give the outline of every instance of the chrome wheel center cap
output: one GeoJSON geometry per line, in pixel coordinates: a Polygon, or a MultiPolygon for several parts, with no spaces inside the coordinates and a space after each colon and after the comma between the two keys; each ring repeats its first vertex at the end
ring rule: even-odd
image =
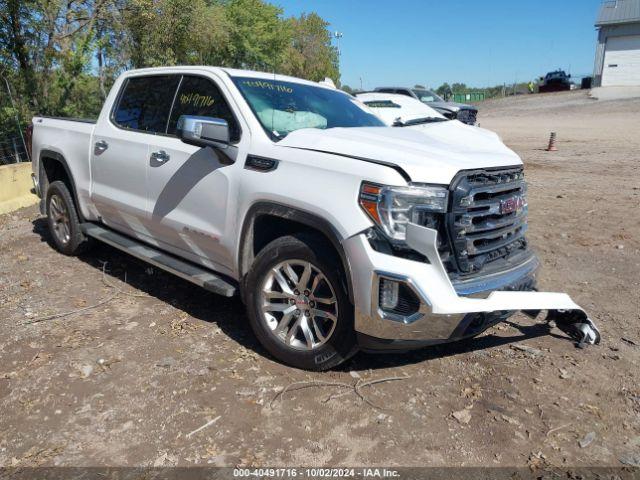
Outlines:
{"type": "Polygon", "coordinates": [[[298,308],[306,308],[309,304],[309,298],[303,295],[297,297],[295,301],[298,308]]]}

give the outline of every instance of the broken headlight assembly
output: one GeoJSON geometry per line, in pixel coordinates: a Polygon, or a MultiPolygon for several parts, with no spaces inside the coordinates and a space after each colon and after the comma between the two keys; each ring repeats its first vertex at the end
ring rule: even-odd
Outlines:
{"type": "MultiPolygon", "coordinates": [[[[448,190],[442,187],[418,184],[411,184],[407,186],[386,186],[363,182],[360,190],[359,204],[373,221],[394,249],[408,249],[406,243],[406,227],[409,222],[438,230],[447,207],[448,195],[448,190]]],[[[371,235],[376,236],[377,234],[374,230],[371,235]]]]}

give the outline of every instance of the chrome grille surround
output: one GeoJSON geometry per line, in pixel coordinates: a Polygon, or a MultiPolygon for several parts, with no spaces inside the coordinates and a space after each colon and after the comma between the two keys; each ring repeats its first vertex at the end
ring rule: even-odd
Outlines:
{"type": "Polygon", "coordinates": [[[527,228],[527,214],[526,187],[522,166],[503,169],[464,171],[458,175],[452,184],[451,207],[447,217],[447,227],[449,238],[460,275],[476,274],[492,263],[502,260],[506,261],[528,250],[525,235],[527,228]]]}

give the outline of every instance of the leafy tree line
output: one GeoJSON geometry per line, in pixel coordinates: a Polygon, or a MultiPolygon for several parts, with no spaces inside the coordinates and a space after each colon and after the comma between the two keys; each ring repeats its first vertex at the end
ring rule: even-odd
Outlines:
{"type": "MultiPolygon", "coordinates": [[[[485,93],[485,99],[512,94],[514,90],[514,85],[499,85],[491,87],[470,87],[463,83],[454,83],[450,84],[446,82],[435,89],[432,89],[420,84],[415,84],[413,88],[432,90],[442,97],[445,98],[454,93],[461,93],[463,94],[475,92],[481,92],[485,93]]],[[[360,89],[353,88],[347,85],[342,85],[341,89],[351,94],[359,93],[360,89]]],[[[523,82],[516,85],[515,91],[522,93],[527,91],[527,83],[523,82]]]]}
{"type": "Polygon", "coordinates": [[[115,78],[125,69],[172,65],[202,64],[270,71],[297,76],[316,81],[329,77],[339,83],[338,52],[331,44],[331,33],[325,20],[315,13],[304,14],[299,17],[285,18],[281,9],[263,0],[0,0],[0,78],[0,112],[0,133],[15,131],[16,112],[24,124],[34,114],[83,117],[96,116],[115,78]],[[10,85],[16,104],[14,109],[7,94],[5,78],[10,85]]]}

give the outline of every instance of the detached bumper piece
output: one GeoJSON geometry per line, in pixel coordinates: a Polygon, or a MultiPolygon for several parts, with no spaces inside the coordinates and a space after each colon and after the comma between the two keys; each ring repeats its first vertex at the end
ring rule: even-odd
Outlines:
{"type": "Polygon", "coordinates": [[[471,125],[475,125],[477,118],[477,110],[465,108],[458,111],[456,117],[456,119],[466,124],[471,125]]]}
{"type": "Polygon", "coordinates": [[[600,342],[600,333],[588,316],[567,294],[531,291],[534,287],[538,262],[535,256],[520,264],[495,274],[479,277],[475,281],[452,283],[442,263],[437,247],[437,230],[410,223],[407,228],[407,245],[427,258],[427,262],[412,261],[375,251],[362,234],[346,240],[345,244],[352,268],[356,314],[355,325],[362,348],[370,350],[406,350],[422,346],[446,343],[475,336],[519,311],[535,318],[543,309],[548,312],[547,321],[552,322],[581,347],[600,342]]]}
{"type": "Polygon", "coordinates": [[[599,344],[601,339],[600,332],[591,319],[581,310],[550,310],[546,319],[548,321],[554,321],[557,327],[574,340],[579,348],[584,348],[588,345],[599,344]]]}

